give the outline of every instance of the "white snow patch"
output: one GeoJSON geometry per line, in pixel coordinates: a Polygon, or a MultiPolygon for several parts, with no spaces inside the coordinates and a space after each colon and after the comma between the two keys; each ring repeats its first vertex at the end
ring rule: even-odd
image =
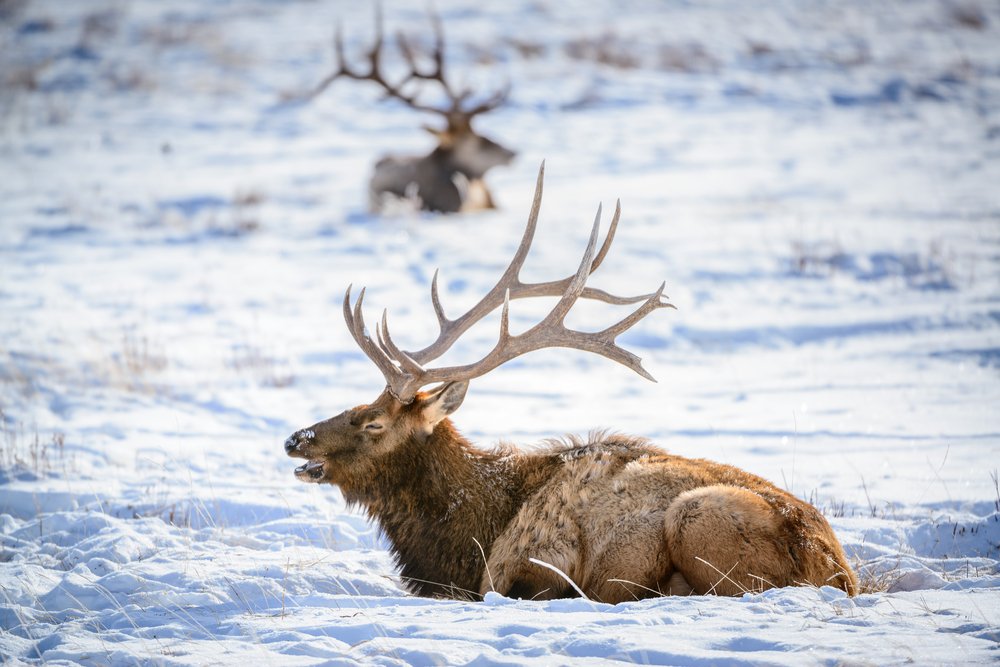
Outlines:
{"type": "MultiPolygon", "coordinates": [[[[337,3],[248,1],[70,2],[43,0],[0,7],[0,650],[2,658],[29,664],[613,664],[996,664],[1000,632],[1000,238],[1000,10],[992,3],[817,1],[752,7],[743,3],[437,3],[449,40],[449,67],[482,91],[513,81],[510,104],[480,119],[480,129],[520,153],[517,163],[488,175],[501,210],[479,216],[367,215],[367,177],[379,155],[429,150],[422,117],[362,86],[340,81],[309,105],[281,105],[281,93],[313,87],[332,66],[330,36],[341,19],[351,54],[370,38],[372,16],[337,3]],[[489,593],[481,603],[421,599],[403,590],[380,532],[329,488],[297,483],[282,445],[289,433],[376,396],[383,382],[339,321],[345,286],[367,286],[367,305],[391,309],[395,336],[404,348],[424,344],[437,333],[427,291],[438,267],[445,312],[455,317],[495,282],[519,240],[538,163],[547,158],[546,195],[525,281],[560,279],[576,266],[596,205],[622,198],[623,224],[593,286],[626,294],[666,281],[676,311],[658,312],[620,338],[660,382],[647,383],[606,360],[563,350],[537,352],[475,382],[456,422],[484,448],[501,439],[531,445],[547,437],[605,427],[647,437],[674,452],[736,464],[772,480],[823,509],[863,577],[888,589],[848,598],[835,589],[786,588],[738,598],[675,597],[612,605],[579,599],[531,603],[489,593]]],[[[473,360],[496,342],[496,319],[474,328],[443,361],[473,360]]],[[[385,2],[387,31],[426,25],[424,3],[385,2]]],[[[619,314],[603,304],[581,303],[568,325],[596,331],[619,314]]],[[[510,309],[513,332],[528,328],[545,306],[515,302],[510,309]]]]}

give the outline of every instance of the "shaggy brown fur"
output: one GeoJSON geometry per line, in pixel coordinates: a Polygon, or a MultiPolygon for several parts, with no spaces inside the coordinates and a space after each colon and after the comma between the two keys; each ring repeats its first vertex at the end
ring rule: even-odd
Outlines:
{"type": "Polygon", "coordinates": [[[301,481],[336,484],[348,502],[362,506],[380,524],[389,539],[404,581],[416,594],[476,598],[492,589],[511,597],[547,599],[577,595],[560,575],[529,560],[536,558],[565,572],[590,598],[613,603],[663,594],[711,593],[729,595],[787,585],[833,585],[855,595],[858,583],[832,530],[819,511],[760,477],[727,465],[668,454],[639,438],[599,433],[586,440],[553,441],[540,451],[522,452],[506,446],[490,452],[479,450],[458,433],[447,416],[460,406],[468,383],[451,383],[404,406],[385,391],[374,403],[357,407],[292,435],[284,444],[288,455],[309,460],[295,471],[301,481]]]}

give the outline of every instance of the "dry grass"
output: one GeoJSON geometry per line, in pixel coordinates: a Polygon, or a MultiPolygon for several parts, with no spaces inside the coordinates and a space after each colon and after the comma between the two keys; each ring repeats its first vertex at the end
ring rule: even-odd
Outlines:
{"type": "Polygon", "coordinates": [[[98,387],[106,387],[146,393],[163,389],[156,382],[158,375],[170,365],[164,346],[155,336],[149,334],[141,323],[121,327],[118,335],[108,338],[94,330],[89,337],[77,338],[60,337],[58,344],[65,349],[73,349],[73,354],[61,357],[37,353],[0,355],[0,383],[26,399],[34,399],[41,390],[60,392],[98,387]]]}
{"type": "Polygon", "coordinates": [[[836,276],[848,276],[863,281],[896,280],[911,289],[953,289],[959,284],[957,255],[940,240],[929,240],[924,251],[904,250],[871,250],[860,252],[847,251],[837,240],[822,240],[811,242],[796,240],[791,243],[791,250],[787,265],[791,274],[810,278],[830,278],[836,276]]]}
{"type": "MultiPolygon", "coordinates": [[[[592,62],[623,70],[651,67],[663,71],[681,73],[707,73],[716,71],[721,65],[718,59],[709,52],[705,45],[694,41],[667,41],[656,44],[653,48],[639,46],[633,37],[609,31],[596,36],[583,36],[568,40],[562,47],[566,55],[575,60],[592,62]],[[653,58],[648,55],[655,52],[653,58]]],[[[540,57],[545,52],[532,49],[532,44],[519,43],[512,44],[525,59],[540,57]]]]}
{"type": "Polygon", "coordinates": [[[627,41],[616,34],[608,32],[598,36],[589,37],[585,36],[567,41],[564,47],[565,53],[574,60],[589,61],[619,69],[634,69],[641,66],[641,61],[627,41]]]}
{"type": "Polygon", "coordinates": [[[133,328],[124,332],[121,339],[122,345],[121,351],[115,358],[122,370],[135,377],[139,377],[163,370],[167,365],[167,360],[160,347],[151,341],[147,334],[136,332],[133,328]]]}
{"type": "Polygon", "coordinates": [[[995,497],[994,504],[996,512],[1000,513],[1000,474],[996,468],[989,473],[994,486],[995,497]]]}
{"type": "Polygon", "coordinates": [[[897,505],[887,500],[882,506],[873,502],[867,492],[867,485],[862,477],[861,483],[866,495],[867,508],[860,510],[856,508],[848,509],[845,501],[833,499],[821,500],[817,489],[811,490],[807,499],[808,503],[818,509],[823,516],[833,518],[855,517],[859,516],[884,519],[896,519],[897,505]]]}
{"type": "Polygon", "coordinates": [[[65,435],[57,431],[53,432],[47,441],[39,433],[36,426],[29,436],[22,422],[10,423],[2,408],[0,408],[0,482],[9,476],[30,475],[36,477],[44,477],[56,473],[66,474],[73,469],[73,458],[67,455],[65,447],[65,435]]]}
{"type": "Polygon", "coordinates": [[[286,361],[266,352],[260,347],[249,342],[245,342],[234,346],[230,363],[230,367],[239,372],[247,374],[253,378],[258,385],[268,387],[280,388],[289,386],[294,383],[294,376],[286,361]]]}
{"type": "Polygon", "coordinates": [[[674,43],[659,45],[658,64],[659,69],[672,72],[689,73],[701,73],[712,72],[720,67],[720,63],[707,50],[702,44],[696,43],[674,44],[674,43]]]}
{"type": "Polygon", "coordinates": [[[979,3],[968,1],[963,1],[951,3],[948,7],[948,17],[952,23],[961,27],[972,30],[982,30],[986,28],[989,22],[987,14],[979,3]]]}
{"type": "Polygon", "coordinates": [[[892,566],[888,567],[867,565],[857,557],[853,557],[851,565],[858,577],[858,594],[867,594],[886,593],[902,578],[903,574],[900,570],[900,563],[898,559],[892,566]]]}
{"type": "Polygon", "coordinates": [[[111,383],[120,385],[131,390],[145,391],[151,389],[151,377],[165,369],[168,363],[163,347],[143,332],[134,327],[123,330],[120,341],[121,347],[111,355],[111,370],[109,379],[111,383]]]}
{"type": "Polygon", "coordinates": [[[506,42],[509,46],[515,50],[522,59],[527,60],[534,60],[542,57],[546,55],[547,49],[546,45],[540,42],[526,39],[519,37],[509,37],[506,42]]]}
{"type": "Polygon", "coordinates": [[[788,266],[792,272],[798,275],[820,277],[831,277],[850,260],[839,241],[821,241],[810,243],[802,241],[793,241],[791,245],[791,258],[788,266]]]}
{"type": "MultiPolygon", "coordinates": [[[[150,227],[171,227],[188,233],[209,235],[219,237],[239,238],[255,232],[261,228],[261,207],[266,201],[266,196],[259,189],[251,188],[239,188],[227,199],[208,195],[206,203],[173,202],[162,204],[156,215],[150,222],[150,227]]],[[[161,148],[162,153],[169,154],[174,148],[167,142],[161,148]]]]}
{"type": "Polygon", "coordinates": [[[266,197],[261,191],[251,188],[244,190],[237,190],[232,199],[231,208],[231,214],[228,226],[229,231],[237,235],[241,235],[255,231],[260,228],[260,207],[266,201],[266,197]]]}

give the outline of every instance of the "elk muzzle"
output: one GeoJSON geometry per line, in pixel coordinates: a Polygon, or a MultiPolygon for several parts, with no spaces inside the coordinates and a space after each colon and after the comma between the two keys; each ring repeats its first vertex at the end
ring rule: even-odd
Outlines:
{"type": "Polygon", "coordinates": [[[306,482],[312,482],[316,483],[321,482],[324,476],[324,462],[312,460],[294,469],[295,477],[301,481],[306,482]]]}
{"type": "Polygon", "coordinates": [[[304,458],[308,458],[308,455],[304,453],[305,448],[315,439],[315,433],[310,429],[303,429],[289,436],[284,443],[284,448],[287,454],[292,457],[304,458]]]}
{"type": "Polygon", "coordinates": [[[323,461],[313,458],[313,454],[310,450],[315,442],[315,432],[311,429],[303,429],[291,435],[284,443],[284,448],[288,456],[296,458],[307,458],[308,462],[295,468],[294,473],[295,477],[301,481],[318,483],[323,480],[325,471],[323,461]]]}

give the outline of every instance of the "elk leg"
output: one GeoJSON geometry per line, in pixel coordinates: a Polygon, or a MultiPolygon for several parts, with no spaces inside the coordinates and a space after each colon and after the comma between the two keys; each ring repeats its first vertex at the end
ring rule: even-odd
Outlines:
{"type": "Polygon", "coordinates": [[[558,493],[552,493],[537,504],[526,504],[492,546],[481,584],[481,594],[493,590],[506,596],[527,599],[552,599],[577,596],[572,587],[560,574],[549,567],[531,562],[532,558],[556,568],[574,581],[581,570],[580,564],[581,540],[579,527],[568,511],[564,498],[558,493]]]}
{"type": "Polygon", "coordinates": [[[612,604],[666,594],[687,594],[691,589],[672,577],[669,554],[662,528],[662,515],[642,510],[620,516],[601,543],[592,545],[593,557],[584,591],[593,599],[612,604]]]}
{"type": "Polygon", "coordinates": [[[664,519],[667,544],[673,566],[698,594],[736,595],[794,583],[794,573],[799,569],[788,549],[783,547],[782,522],[780,515],[764,498],[746,489],[718,485],[694,489],[681,494],[670,505],[664,519]]]}

